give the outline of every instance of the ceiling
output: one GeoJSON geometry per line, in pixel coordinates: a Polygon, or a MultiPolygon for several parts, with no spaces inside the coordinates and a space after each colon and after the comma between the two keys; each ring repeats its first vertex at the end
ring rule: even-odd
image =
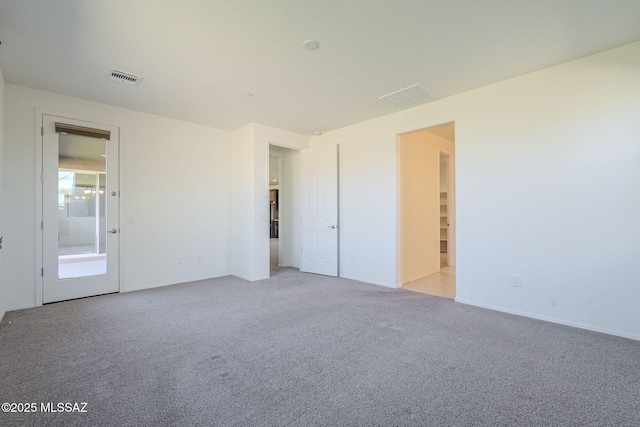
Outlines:
{"type": "Polygon", "coordinates": [[[315,131],[323,132],[394,112],[395,108],[377,99],[381,96],[420,82],[439,99],[628,43],[640,40],[640,0],[305,0],[120,0],[98,1],[74,0],[0,0],[0,66],[7,82],[229,130],[254,122],[310,136],[315,131]],[[106,77],[112,68],[144,77],[139,87],[115,83],[106,77]],[[306,39],[317,39],[320,48],[311,51],[302,46],[306,39]]]}

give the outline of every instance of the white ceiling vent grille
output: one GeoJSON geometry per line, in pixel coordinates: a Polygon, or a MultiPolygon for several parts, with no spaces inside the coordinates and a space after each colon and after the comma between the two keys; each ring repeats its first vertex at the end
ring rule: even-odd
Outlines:
{"type": "Polygon", "coordinates": [[[110,79],[116,82],[123,83],[134,86],[138,86],[140,83],[143,77],[120,71],[115,69],[111,69],[109,76],[110,79]]]}
{"type": "Polygon", "coordinates": [[[436,95],[427,90],[422,84],[417,84],[412,86],[402,89],[380,97],[378,98],[400,109],[404,109],[416,106],[436,99],[436,95]]]}

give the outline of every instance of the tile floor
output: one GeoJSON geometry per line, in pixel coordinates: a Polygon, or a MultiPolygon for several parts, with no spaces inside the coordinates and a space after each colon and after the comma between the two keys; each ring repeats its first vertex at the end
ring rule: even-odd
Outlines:
{"type": "Polygon", "coordinates": [[[455,298],[455,267],[448,266],[443,262],[441,262],[441,271],[432,275],[427,276],[418,280],[404,284],[401,288],[405,289],[451,299],[455,298]]]}

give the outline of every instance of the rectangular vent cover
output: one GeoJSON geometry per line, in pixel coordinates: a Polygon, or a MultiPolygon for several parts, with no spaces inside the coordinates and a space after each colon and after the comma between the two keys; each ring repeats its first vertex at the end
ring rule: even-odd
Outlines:
{"type": "Polygon", "coordinates": [[[123,83],[134,86],[138,86],[140,83],[143,77],[120,71],[115,69],[111,69],[109,77],[112,81],[123,83]]]}
{"type": "Polygon", "coordinates": [[[416,106],[436,99],[436,95],[432,93],[420,84],[418,84],[402,89],[380,97],[378,98],[400,109],[404,109],[416,106]]]}

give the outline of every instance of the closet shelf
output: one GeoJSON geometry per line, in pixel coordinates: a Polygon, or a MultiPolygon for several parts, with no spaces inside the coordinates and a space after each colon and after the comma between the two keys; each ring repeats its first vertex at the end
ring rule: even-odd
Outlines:
{"type": "Polygon", "coordinates": [[[440,195],[440,253],[447,253],[448,251],[448,196],[447,192],[441,192],[440,195]]]}

